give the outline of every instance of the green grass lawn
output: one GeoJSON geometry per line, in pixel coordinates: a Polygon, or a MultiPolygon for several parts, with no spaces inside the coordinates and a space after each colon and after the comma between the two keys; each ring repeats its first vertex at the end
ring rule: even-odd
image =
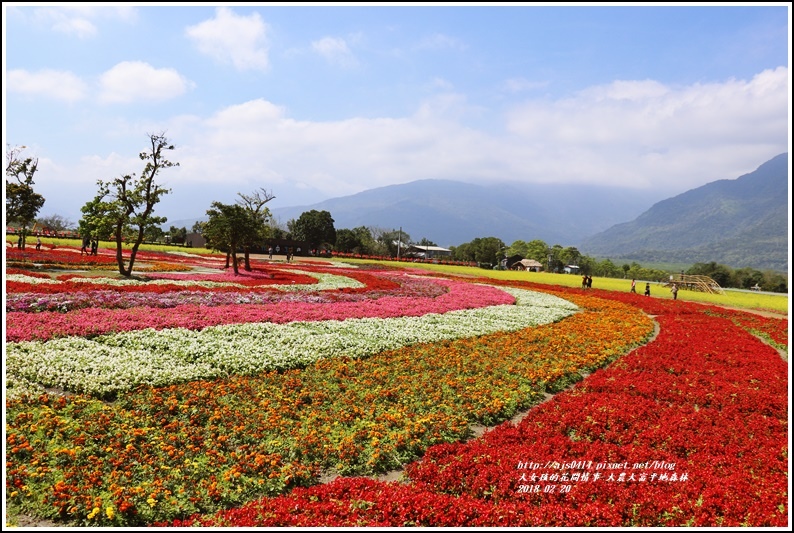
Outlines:
{"type": "MultiPolygon", "coordinates": [[[[789,305],[788,294],[760,293],[726,289],[724,294],[713,294],[681,289],[678,294],[678,300],[706,303],[730,307],[768,311],[788,315],[789,305]]],[[[581,275],[557,274],[542,272],[510,271],[489,270],[473,267],[418,263],[384,262],[398,267],[422,269],[458,275],[469,275],[494,278],[493,279],[530,281],[545,284],[569,287],[581,287],[581,275]]],[[[592,288],[598,289],[629,292],[631,281],[627,279],[604,278],[594,277],[592,288]]],[[[672,298],[669,289],[658,282],[651,282],[651,297],[672,298]]],[[[643,294],[646,280],[637,280],[637,292],[643,294]]],[[[344,260],[352,263],[360,260],[344,260]]]]}

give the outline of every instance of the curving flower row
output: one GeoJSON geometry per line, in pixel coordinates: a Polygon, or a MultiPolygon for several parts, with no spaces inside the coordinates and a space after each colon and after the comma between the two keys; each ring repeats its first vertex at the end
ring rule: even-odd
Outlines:
{"type": "Polygon", "coordinates": [[[6,326],[20,336],[48,330],[46,339],[7,342],[6,421],[6,506],[13,512],[93,526],[230,526],[234,527],[347,526],[786,526],[788,459],[787,367],[773,346],[786,348],[787,321],[754,318],[708,306],[630,295],[480,279],[455,280],[436,275],[408,276],[387,270],[299,266],[305,273],[254,261],[254,272],[236,276],[220,271],[223,259],[183,256],[177,263],[205,273],[148,275],[150,279],[241,284],[246,288],[222,286],[160,292],[163,286],[111,287],[61,279],[62,285],[35,282],[14,285],[15,303],[40,299],[40,305],[7,314],[6,326]],[[270,275],[312,276],[313,291],[277,291],[270,275]],[[323,478],[383,473],[408,464],[401,484],[348,476],[322,485],[323,478]],[[90,287],[77,290],[84,304],[56,312],[39,310],[69,295],[55,288],[90,287]],[[317,291],[320,273],[348,277],[362,286],[317,291]],[[211,307],[178,303],[178,294],[211,295],[206,301],[242,298],[211,307]],[[534,406],[520,424],[503,423],[474,440],[471,424],[497,425],[534,406]],[[125,296],[140,302],[142,306],[121,308],[125,296]],[[540,403],[549,392],[560,392],[552,401],[540,403]]]}
{"type": "Polygon", "coordinates": [[[6,343],[6,368],[9,375],[46,386],[103,396],[111,396],[140,384],[160,386],[184,380],[209,379],[238,374],[248,375],[271,370],[301,367],[321,359],[335,357],[366,357],[382,351],[418,343],[482,335],[499,331],[511,331],[559,320],[575,312],[576,306],[553,296],[515,289],[505,289],[515,297],[515,305],[491,305],[487,307],[380,319],[369,318],[331,319],[318,322],[290,322],[283,324],[264,322],[238,323],[205,327],[198,323],[195,329],[176,328],[159,330],[156,334],[149,328],[104,335],[90,339],[76,336],[53,339],[46,342],[30,341],[6,343]]]}
{"type": "Polygon", "coordinates": [[[383,482],[359,478],[344,478],[327,485],[293,490],[289,495],[263,499],[213,515],[170,522],[170,526],[298,527],[303,526],[581,527],[736,526],[784,527],[788,524],[788,370],[778,353],[736,324],[703,309],[670,302],[649,302],[661,329],[656,340],[585,379],[578,386],[537,407],[518,425],[504,424],[471,442],[442,444],[430,448],[421,461],[407,465],[407,483],[383,482]]]}
{"type": "MultiPolygon", "coordinates": [[[[579,371],[598,368],[648,337],[654,327],[647,317],[624,306],[583,298],[575,301],[582,310],[561,321],[508,333],[501,331],[477,337],[456,338],[441,342],[416,344],[358,359],[345,356],[320,360],[304,369],[195,381],[160,387],[140,387],[124,393],[111,406],[86,397],[23,399],[9,402],[10,479],[13,491],[12,503],[48,516],[67,518],[83,524],[104,525],[146,524],[245,503],[265,494],[280,494],[297,486],[315,484],[326,468],[343,474],[372,473],[396,467],[421,455],[429,446],[470,436],[470,422],[495,423],[541,400],[543,391],[557,390],[581,378],[579,371]],[[589,334],[594,325],[602,332],[597,338],[589,334]]],[[[538,295],[542,305],[558,306],[557,298],[538,295]]]]}

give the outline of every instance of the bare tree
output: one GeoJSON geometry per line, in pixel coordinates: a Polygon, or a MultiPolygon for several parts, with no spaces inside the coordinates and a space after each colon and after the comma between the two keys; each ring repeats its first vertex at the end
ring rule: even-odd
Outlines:
{"type": "Polygon", "coordinates": [[[269,227],[268,223],[271,218],[271,212],[264,205],[276,197],[271,192],[261,188],[249,195],[238,193],[241,199],[236,203],[244,208],[250,217],[251,231],[246,234],[250,236],[250,240],[243,240],[241,244],[244,254],[244,269],[249,272],[252,270],[250,264],[250,253],[251,247],[261,242],[268,237],[269,231],[269,227]]]}

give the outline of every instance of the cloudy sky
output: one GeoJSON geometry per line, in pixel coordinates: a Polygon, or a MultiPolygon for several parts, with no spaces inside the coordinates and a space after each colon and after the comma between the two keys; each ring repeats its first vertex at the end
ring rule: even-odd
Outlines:
{"type": "Polygon", "coordinates": [[[147,147],[149,133],[164,133],[177,147],[167,157],[181,166],[164,170],[158,179],[172,191],[156,209],[171,221],[201,217],[214,200],[230,203],[263,187],[277,196],[268,207],[306,205],[376,187],[432,178],[490,184],[502,181],[586,183],[642,188],[652,197],[675,195],[718,179],[733,179],[789,149],[791,124],[789,63],[791,14],[789,3],[613,7],[607,6],[475,5],[213,5],[57,4],[25,5],[3,2],[3,138],[7,146],[27,146],[22,155],[40,158],[34,186],[47,199],[40,215],[60,214],[76,223],[82,206],[97,193],[96,182],[143,170],[138,154],[147,147]]]}

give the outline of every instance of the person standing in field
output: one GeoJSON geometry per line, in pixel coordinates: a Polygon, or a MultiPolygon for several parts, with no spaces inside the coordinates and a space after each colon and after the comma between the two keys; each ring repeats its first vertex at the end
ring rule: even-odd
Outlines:
{"type": "Polygon", "coordinates": [[[650,296],[650,284],[648,281],[646,284],[644,295],[646,296],[650,296]]]}
{"type": "Polygon", "coordinates": [[[636,280],[634,279],[632,279],[631,283],[631,287],[630,292],[635,293],[636,293],[636,280]]]}
{"type": "Polygon", "coordinates": [[[671,292],[673,296],[673,299],[676,300],[677,298],[678,288],[676,284],[674,283],[673,283],[671,288],[671,292]]]}

